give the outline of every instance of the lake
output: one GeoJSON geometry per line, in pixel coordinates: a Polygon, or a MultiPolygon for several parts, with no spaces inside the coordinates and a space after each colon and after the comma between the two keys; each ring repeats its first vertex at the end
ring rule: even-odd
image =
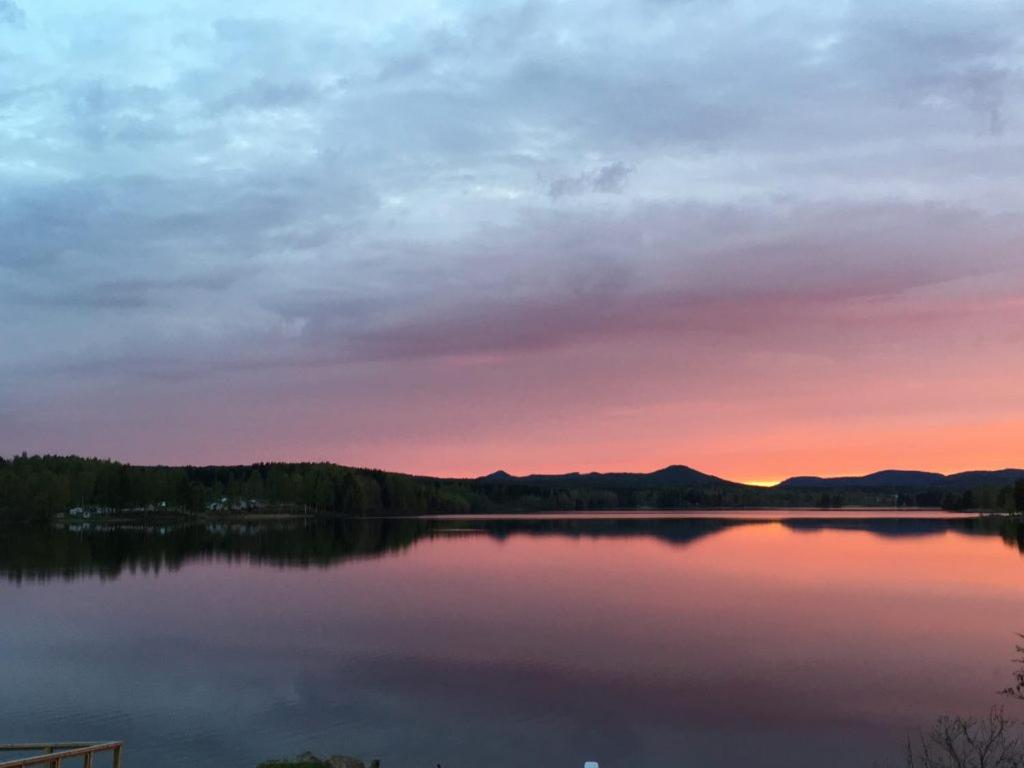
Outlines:
{"type": "Polygon", "coordinates": [[[525,517],[115,526],[4,530],[0,535],[0,741],[124,739],[126,766],[251,768],[264,759],[309,751],[382,758],[384,768],[580,767],[586,759],[600,760],[601,768],[900,765],[907,733],[945,713],[980,713],[1001,700],[996,691],[1009,684],[1016,633],[1024,630],[1024,562],[1016,524],[940,513],[756,513],[747,514],[536,516],[525,517]]]}

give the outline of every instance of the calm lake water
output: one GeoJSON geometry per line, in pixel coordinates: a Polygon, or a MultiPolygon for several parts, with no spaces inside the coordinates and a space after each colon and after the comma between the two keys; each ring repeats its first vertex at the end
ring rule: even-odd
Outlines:
{"type": "Polygon", "coordinates": [[[580,767],[586,758],[614,767],[868,766],[900,763],[906,733],[943,713],[981,713],[1000,699],[996,692],[1010,682],[1015,632],[1024,631],[1024,569],[1018,533],[1012,525],[934,513],[899,519],[854,514],[557,517],[262,524],[0,532],[0,741],[124,739],[126,766],[251,768],[264,759],[310,751],[383,758],[383,768],[580,767]]]}

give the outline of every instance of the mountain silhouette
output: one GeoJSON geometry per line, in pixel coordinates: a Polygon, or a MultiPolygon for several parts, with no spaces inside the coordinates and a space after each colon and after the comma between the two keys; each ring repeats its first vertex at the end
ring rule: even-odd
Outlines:
{"type": "Polygon", "coordinates": [[[937,488],[954,490],[989,485],[1004,485],[1024,478],[1024,469],[1002,469],[989,471],[970,471],[947,475],[931,472],[903,470],[885,470],[862,476],[834,477],[829,478],[810,476],[793,477],[782,482],[777,487],[791,489],[920,489],[937,488]]]}
{"type": "MultiPolygon", "coordinates": [[[[928,489],[961,490],[988,485],[1007,485],[1024,478],[1024,469],[1008,469],[967,471],[948,475],[926,471],[887,469],[861,476],[821,477],[817,476],[795,476],[781,482],[776,488],[794,490],[924,490],[928,489]]],[[[535,474],[516,476],[502,470],[474,479],[476,483],[542,486],[566,488],[633,488],[640,489],[682,487],[742,486],[743,484],[702,472],[685,465],[677,464],[647,473],[625,472],[572,472],[560,474],[535,474]]]]}
{"type": "Polygon", "coordinates": [[[490,474],[476,479],[477,483],[516,484],[542,486],[606,488],[654,488],[688,486],[693,487],[724,485],[741,485],[718,477],[704,473],[684,465],[673,465],[648,473],[616,472],[608,473],[590,472],[586,473],[574,472],[562,474],[534,474],[523,476],[514,476],[502,470],[490,474]]]}

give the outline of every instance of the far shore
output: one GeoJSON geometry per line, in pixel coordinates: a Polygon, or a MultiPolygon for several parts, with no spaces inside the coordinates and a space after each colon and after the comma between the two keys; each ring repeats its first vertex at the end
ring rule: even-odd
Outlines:
{"type": "Polygon", "coordinates": [[[60,524],[102,523],[107,524],[162,524],[179,524],[185,522],[208,523],[252,523],[306,520],[341,520],[355,522],[365,520],[386,519],[469,520],[535,519],[668,518],[689,517],[693,518],[724,517],[786,518],[820,516],[861,518],[870,517],[1001,517],[1012,513],[983,510],[946,510],[936,507],[907,506],[898,508],[877,506],[821,507],[767,507],[695,508],[664,509],[650,508],[591,510],[506,511],[489,513],[470,512],[460,513],[437,513],[402,515],[388,514],[349,516],[344,514],[276,508],[263,511],[248,510],[235,512],[227,511],[152,510],[92,512],[88,515],[62,513],[54,516],[53,522],[60,524]]]}

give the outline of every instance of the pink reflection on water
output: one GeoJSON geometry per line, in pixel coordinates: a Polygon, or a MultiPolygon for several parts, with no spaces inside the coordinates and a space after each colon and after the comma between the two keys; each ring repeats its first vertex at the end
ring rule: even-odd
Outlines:
{"type": "Polygon", "coordinates": [[[642,729],[765,727],[812,731],[823,726],[878,728],[893,737],[942,713],[983,711],[998,699],[995,693],[1008,682],[1015,630],[1024,630],[1024,594],[1020,554],[995,538],[949,531],[920,536],[885,536],[861,530],[800,530],[774,520],[727,527],[681,544],[648,535],[604,537],[516,533],[503,538],[470,533],[426,538],[399,554],[323,568],[280,568],[205,560],[157,577],[136,575],[105,583],[90,580],[7,589],[8,609],[33,614],[39,638],[51,638],[73,626],[77,644],[100,647],[114,634],[157,648],[200,648],[276,659],[268,668],[245,673],[272,678],[281,690],[291,691],[295,677],[325,679],[342,697],[349,686],[444,712],[446,717],[470,717],[493,711],[494,720],[579,716],[588,703],[642,729]]]}

